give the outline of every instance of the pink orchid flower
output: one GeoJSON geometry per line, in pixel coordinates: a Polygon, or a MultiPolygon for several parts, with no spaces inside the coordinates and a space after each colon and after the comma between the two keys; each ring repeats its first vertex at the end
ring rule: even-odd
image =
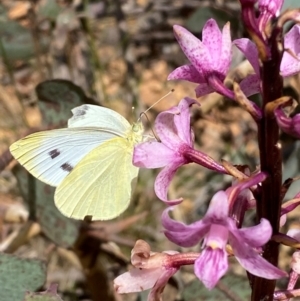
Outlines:
{"type": "Polygon", "coordinates": [[[165,167],[158,175],[155,181],[154,187],[157,197],[171,205],[182,202],[182,198],[174,200],[168,200],[167,195],[167,191],[170,183],[178,168],[183,165],[194,162],[212,170],[222,173],[226,173],[224,167],[205,154],[193,148],[194,138],[193,132],[190,125],[190,116],[189,107],[197,102],[190,98],[185,98],[180,101],[179,105],[161,113],[156,118],[154,127],[157,134],[161,141],[145,142],[139,144],[135,146],[133,157],[133,164],[138,167],[151,168],[156,168],[165,167]]]}
{"type": "Polygon", "coordinates": [[[252,35],[256,36],[256,40],[257,39],[261,41],[260,45],[264,44],[265,52],[270,55],[268,47],[266,42],[266,28],[271,20],[278,16],[280,12],[283,2],[283,0],[240,0],[242,8],[242,17],[245,26],[252,35]],[[256,7],[257,2],[258,4],[258,11],[256,7]]]}
{"type": "Polygon", "coordinates": [[[296,24],[291,28],[289,32],[285,34],[284,39],[284,48],[290,51],[285,51],[283,55],[280,68],[281,74],[284,77],[294,75],[300,72],[300,25],[296,24]],[[293,55],[290,54],[293,53],[293,55]]]}
{"type": "Polygon", "coordinates": [[[258,20],[259,28],[264,29],[269,21],[274,17],[278,17],[283,4],[283,0],[259,0],[258,3],[258,8],[260,12],[260,14],[258,20]]]}
{"type": "Polygon", "coordinates": [[[151,289],[150,293],[147,300],[150,301],[154,301],[161,300],[161,295],[170,277],[172,277],[178,270],[180,266],[174,267],[172,264],[171,255],[179,253],[175,251],[166,251],[162,253],[155,253],[150,251],[150,246],[144,240],[138,240],[135,245],[131,253],[131,261],[134,268],[127,272],[117,277],[114,281],[114,287],[117,292],[121,294],[127,293],[140,292],[146,290],[151,289]]]}
{"type": "Polygon", "coordinates": [[[190,247],[195,245],[203,239],[203,249],[199,258],[195,261],[194,270],[196,275],[208,289],[212,289],[226,272],[228,268],[227,254],[225,248],[228,241],[231,246],[234,254],[236,258],[243,267],[252,274],[261,277],[269,279],[277,279],[288,275],[269,263],[258,254],[257,249],[265,244],[271,237],[272,233],[272,229],[268,220],[262,218],[259,225],[253,227],[238,229],[233,219],[228,216],[229,211],[228,196],[224,191],[219,191],[213,197],[207,212],[203,219],[189,225],[184,224],[171,219],[168,213],[172,208],[166,209],[162,216],[162,223],[165,229],[165,235],[171,241],[183,247],[190,247]]]}
{"type": "Polygon", "coordinates": [[[275,117],[278,124],[282,131],[299,139],[300,139],[300,114],[296,114],[295,116],[291,117],[287,117],[285,113],[283,111],[281,107],[278,107],[274,112],[275,117]]]}
{"type": "MultiPolygon", "coordinates": [[[[181,66],[176,69],[168,76],[168,80],[181,79],[193,82],[198,84],[195,90],[197,98],[198,97],[214,92],[217,92],[232,99],[235,98],[234,93],[224,85],[224,81],[229,69],[232,58],[230,28],[229,22],[226,24],[221,32],[215,20],[211,19],[206,22],[202,32],[202,41],[181,26],[175,25],[174,28],[174,33],[181,48],[189,60],[191,64],[181,66]]],[[[250,77],[250,79],[244,79],[245,83],[241,82],[240,84],[243,90],[244,94],[248,96],[256,93],[259,91],[259,87],[255,77],[250,77]],[[247,88],[251,83],[251,89],[247,88]]]]}
{"type": "Polygon", "coordinates": [[[246,38],[240,38],[242,39],[237,39],[233,41],[233,45],[234,45],[244,54],[246,58],[252,66],[254,70],[255,73],[253,74],[248,75],[240,84],[241,89],[243,90],[244,94],[249,96],[250,95],[254,94],[259,91],[260,91],[260,73],[258,57],[258,52],[255,44],[250,40],[246,38]]]}
{"type": "MultiPolygon", "coordinates": [[[[284,52],[280,67],[281,76],[286,77],[294,75],[300,72],[300,25],[294,25],[290,31],[284,35],[284,48],[289,51],[284,52]]],[[[233,41],[233,43],[245,56],[253,67],[255,73],[252,78],[254,84],[260,77],[258,54],[256,46],[252,41],[246,38],[241,38],[233,41]]]]}

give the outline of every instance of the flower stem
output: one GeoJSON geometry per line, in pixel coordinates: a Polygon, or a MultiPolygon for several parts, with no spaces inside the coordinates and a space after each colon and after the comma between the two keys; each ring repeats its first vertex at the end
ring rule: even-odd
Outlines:
{"type": "MultiPolygon", "coordinates": [[[[273,31],[272,35],[266,41],[270,54],[269,59],[262,59],[261,76],[262,80],[263,100],[263,116],[258,127],[258,137],[261,166],[261,171],[267,172],[269,176],[262,184],[262,191],[260,199],[257,200],[257,217],[259,221],[262,217],[268,219],[271,224],[273,231],[273,235],[278,233],[281,203],[282,165],[282,161],[280,148],[278,144],[279,134],[279,129],[273,114],[266,114],[265,108],[268,103],[282,96],[283,82],[280,72],[280,66],[282,53],[278,48],[278,44],[279,32],[273,31]]],[[[257,277],[253,277],[253,283],[252,300],[273,300],[273,296],[276,282],[275,280],[270,280],[257,277]]],[[[276,266],[278,265],[279,245],[275,242],[270,240],[265,247],[263,257],[276,266]]]]}

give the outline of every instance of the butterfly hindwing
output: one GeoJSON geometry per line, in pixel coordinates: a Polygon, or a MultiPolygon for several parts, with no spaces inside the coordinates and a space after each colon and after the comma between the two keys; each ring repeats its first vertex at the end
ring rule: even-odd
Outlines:
{"type": "Polygon", "coordinates": [[[12,144],[10,150],[14,157],[32,174],[37,178],[46,183],[53,186],[58,186],[66,176],[70,173],[80,160],[96,147],[100,145],[104,142],[115,137],[115,134],[104,132],[96,128],[72,128],[70,129],[61,129],[34,133],[12,144]]]}
{"type": "Polygon", "coordinates": [[[92,215],[94,220],[106,220],[114,218],[123,212],[129,205],[130,200],[134,183],[138,173],[138,168],[132,165],[133,145],[126,139],[120,137],[116,137],[107,141],[96,148],[83,158],[67,177],[63,181],[56,190],[55,195],[55,201],[56,205],[64,215],[78,219],[82,219],[87,215],[92,215]]]}

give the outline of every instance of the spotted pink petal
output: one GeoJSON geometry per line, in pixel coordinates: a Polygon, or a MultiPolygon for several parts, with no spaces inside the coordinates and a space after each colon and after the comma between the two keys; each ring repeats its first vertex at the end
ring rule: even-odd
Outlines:
{"type": "Polygon", "coordinates": [[[194,269],[196,275],[203,283],[209,290],[213,289],[222,276],[225,274],[228,269],[228,264],[227,253],[223,249],[218,249],[205,248],[199,257],[195,262],[194,269]]]}
{"type": "Polygon", "coordinates": [[[300,25],[294,25],[290,31],[284,36],[284,48],[295,54],[294,55],[298,58],[296,58],[290,54],[286,51],[284,52],[280,67],[281,75],[285,77],[288,76],[294,75],[300,72],[300,59],[299,61],[300,55],[300,25]]]}
{"type": "Polygon", "coordinates": [[[239,263],[248,271],[252,274],[256,276],[268,279],[278,279],[287,276],[287,273],[279,269],[271,264],[254,251],[254,249],[245,244],[241,237],[235,235],[234,236],[232,232],[229,237],[229,241],[234,251],[234,254],[239,263]]]}
{"type": "Polygon", "coordinates": [[[182,50],[191,63],[199,73],[203,73],[211,70],[209,55],[206,46],[196,37],[184,28],[178,25],[174,25],[173,29],[176,38],[182,50]]]}
{"type": "Polygon", "coordinates": [[[230,24],[228,21],[223,28],[222,33],[222,48],[219,67],[217,66],[216,66],[218,69],[220,73],[224,74],[225,77],[230,67],[231,62],[232,58],[232,45],[230,29],[230,24]]]}
{"type": "Polygon", "coordinates": [[[171,80],[186,80],[191,82],[198,83],[205,82],[205,80],[202,74],[195,69],[193,65],[184,65],[177,68],[169,74],[168,78],[166,79],[171,80]]]}
{"type": "Polygon", "coordinates": [[[159,168],[167,165],[173,162],[177,158],[177,154],[172,150],[163,144],[159,142],[154,141],[152,142],[144,142],[139,144],[135,146],[133,156],[133,165],[138,167],[149,168],[159,168]]]}
{"type": "Polygon", "coordinates": [[[221,60],[222,46],[222,34],[215,20],[213,19],[209,19],[205,24],[202,31],[202,42],[205,46],[207,49],[208,56],[210,60],[211,69],[219,70],[217,65],[221,63],[220,58],[221,60]]]}
{"type": "MultiPolygon", "coordinates": [[[[250,40],[246,38],[240,38],[242,39],[237,39],[233,41],[233,44],[243,53],[246,58],[250,63],[254,69],[254,70],[258,77],[260,73],[260,72],[258,56],[258,51],[256,45],[250,40]]],[[[244,93],[247,95],[245,92],[244,93]]]]}
{"type": "Polygon", "coordinates": [[[173,200],[168,200],[167,193],[170,183],[176,172],[179,167],[187,163],[188,163],[183,157],[179,157],[175,159],[174,158],[173,162],[162,169],[156,178],[154,186],[155,194],[156,194],[158,198],[170,205],[180,204],[179,203],[184,199],[181,198],[173,200]]]}

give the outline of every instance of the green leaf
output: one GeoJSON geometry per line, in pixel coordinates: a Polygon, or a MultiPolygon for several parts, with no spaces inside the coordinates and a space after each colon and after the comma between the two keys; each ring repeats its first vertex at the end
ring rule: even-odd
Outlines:
{"type": "Polygon", "coordinates": [[[247,279],[248,278],[233,274],[228,274],[222,278],[214,289],[210,291],[197,279],[191,281],[183,291],[182,296],[184,301],[215,301],[219,300],[226,301],[231,301],[235,299],[228,297],[230,296],[236,296],[235,301],[236,299],[243,300],[250,300],[251,294],[251,290],[247,279]]]}
{"type": "Polygon", "coordinates": [[[36,87],[36,91],[39,102],[38,103],[41,113],[43,117],[43,124],[47,126],[60,127],[66,126],[68,119],[72,117],[71,109],[75,107],[86,103],[91,104],[96,104],[94,100],[86,96],[82,89],[78,86],[67,80],[61,80],[57,79],[55,80],[51,80],[45,81],[41,83],[36,87]]]}
{"type": "Polygon", "coordinates": [[[36,179],[27,172],[21,165],[18,165],[12,170],[17,178],[20,189],[23,196],[30,208],[30,212],[34,211],[36,218],[40,225],[44,234],[57,245],[66,248],[73,246],[79,234],[80,221],[75,220],[67,217],[60,213],[60,212],[56,207],[54,203],[54,195],[55,187],[52,187],[36,179]]]}
{"type": "MultiPolygon", "coordinates": [[[[0,11],[0,40],[1,44],[0,51],[0,56],[5,57],[8,61],[22,60],[26,60],[32,58],[35,54],[35,49],[34,42],[32,37],[32,33],[26,28],[22,26],[18,23],[9,19],[6,14],[6,11],[2,8],[0,11]]],[[[46,49],[49,42],[49,38],[43,36],[39,38],[40,47],[42,51],[46,49]]]]}
{"type": "Polygon", "coordinates": [[[8,254],[0,254],[0,300],[7,301],[19,301],[23,300],[24,295],[26,291],[34,291],[41,287],[44,283],[46,279],[46,265],[42,261],[35,259],[27,259],[19,258],[15,256],[8,254]]]}
{"type": "Polygon", "coordinates": [[[28,292],[25,294],[25,298],[24,301],[63,301],[57,293],[57,286],[56,284],[52,284],[45,292],[33,293],[35,292],[28,292]]]}
{"type": "Polygon", "coordinates": [[[45,0],[47,1],[42,1],[37,13],[38,15],[51,20],[54,21],[55,21],[58,15],[61,11],[62,9],[57,3],[57,1],[49,0],[45,0]]]}

